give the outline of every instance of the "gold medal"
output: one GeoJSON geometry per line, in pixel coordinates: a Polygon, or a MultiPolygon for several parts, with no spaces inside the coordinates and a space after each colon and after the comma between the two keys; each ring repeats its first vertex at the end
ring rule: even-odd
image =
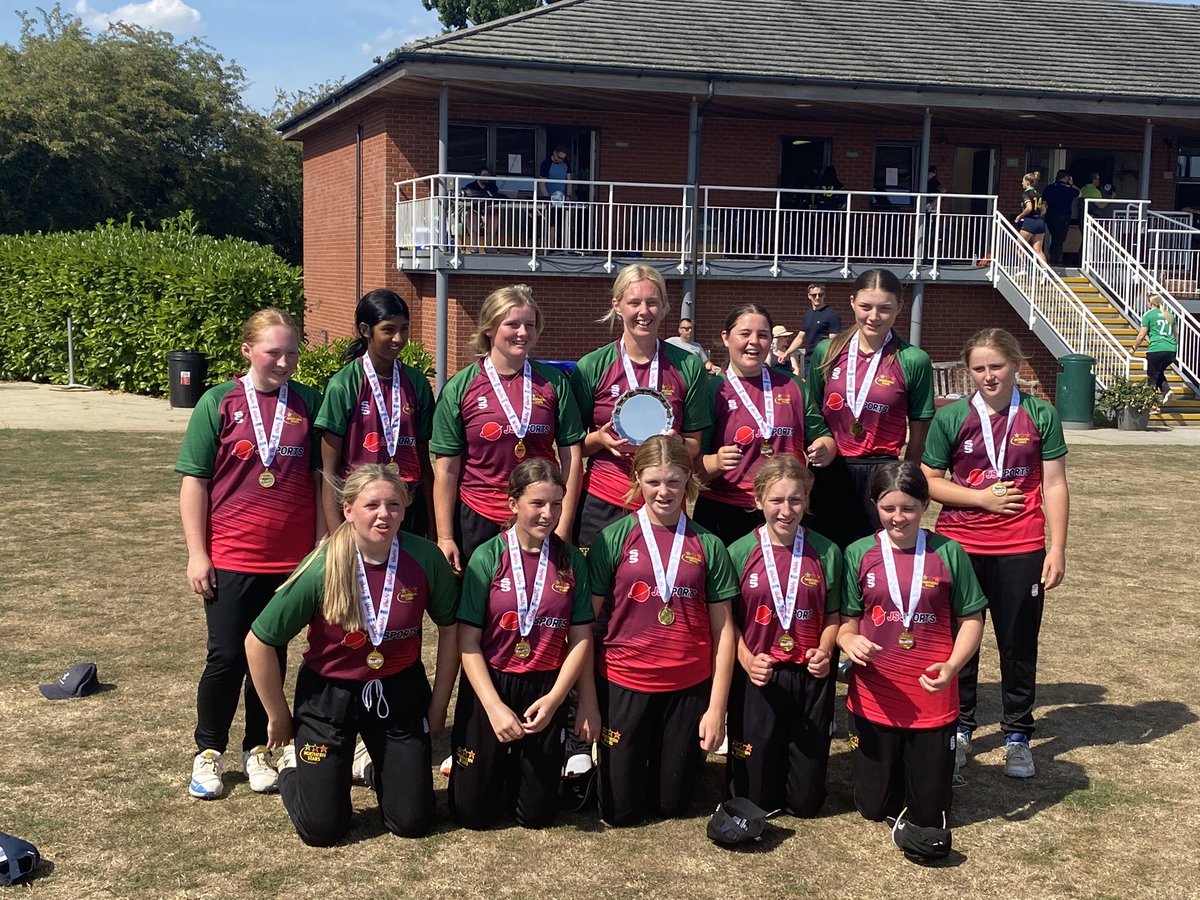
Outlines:
{"type": "Polygon", "coordinates": [[[366,662],[369,667],[374,670],[378,670],[384,665],[385,659],[384,655],[379,650],[377,646],[366,656],[366,662]]]}
{"type": "Polygon", "coordinates": [[[1007,486],[1002,482],[996,482],[991,487],[991,492],[998,497],[1005,497],[1008,491],[1007,486]]]}
{"type": "Polygon", "coordinates": [[[774,454],[774,450],[768,442],[764,441],[761,445],[760,450],[760,455],[765,458],[771,458],[774,454]]]}
{"type": "Polygon", "coordinates": [[[518,659],[524,660],[529,658],[532,652],[531,645],[526,639],[522,638],[517,643],[515,647],[514,654],[518,659]]]}
{"type": "Polygon", "coordinates": [[[276,480],[275,476],[269,471],[265,471],[259,476],[258,481],[261,487],[266,488],[270,488],[275,484],[276,480]]]}
{"type": "Polygon", "coordinates": [[[397,462],[394,459],[385,464],[384,468],[391,474],[399,474],[399,467],[397,462]]]}
{"type": "Polygon", "coordinates": [[[524,459],[527,452],[523,439],[517,442],[514,448],[514,454],[517,459],[524,459]]]}
{"type": "Polygon", "coordinates": [[[859,420],[855,419],[850,426],[849,431],[850,435],[855,438],[862,437],[865,431],[864,427],[859,420]]]}
{"type": "Polygon", "coordinates": [[[901,632],[898,637],[898,643],[901,648],[907,650],[913,649],[915,645],[915,639],[913,634],[907,630],[901,632]]]}
{"type": "Polygon", "coordinates": [[[791,652],[795,647],[795,640],[789,633],[785,633],[780,636],[778,643],[779,647],[785,652],[791,652]]]}
{"type": "Polygon", "coordinates": [[[658,614],[659,623],[665,626],[669,626],[673,624],[675,620],[675,615],[669,606],[664,605],[660,610],[658,614]]]}

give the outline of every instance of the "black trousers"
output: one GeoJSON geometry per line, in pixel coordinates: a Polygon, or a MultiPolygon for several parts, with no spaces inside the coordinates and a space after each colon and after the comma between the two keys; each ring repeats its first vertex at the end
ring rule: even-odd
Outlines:
{"type": "Polygon", "coordinates": [[[693,519],[703,527],[714,533],[724,545],[728,546],[764,523],[765,519],[762,512],[755,508],[747,509],[715,500],[701,494],[695,505],[693,519]]]}
{"type": "MultiPolygon", "coordinates": [[[[245,715],[244,752],[267,742],[267,715],[248,673],[244,643],[251,626],[288,574],[249,574],[217,569],[214,597],[203,601],[207,632],[207,659],[197,690],[197,723],[194,736],[198,750],[212,749],[224,753],[227,749],[230,729],[237,710],[239,696],[243,697],[245,715]]],[[[276,649],[282,674],[286,665],[286,646],[276,649]]]]}
{"type": "MultiPolygon", "coordinates": [[[[988,602],[985,618],[990,614],[999,652],[1003,711],[1000,729],[1006,734],[1019,733],[1030,735],[1034,729],[1033,711],[1036,697],[1036,673],[1039,635],[1044,605],[1044,589],[1040,582],[1045,550],[1004,556],[970,555],[972,565],[988,602]]],[[[979,657],[977,652],[960,672],[958,678],[960,701],[959,729],[972,732],[977,726],[976,709],[979,657]]]]}
{"type": "Polygon", "coordinates": [[[955,750],[955,723],[931,729],[908,729],[877,724],[857,715],[851,715],[850,723],[853,752],[853,789],[855,805],[864,818],[875,822],[897,815],[907,807],[907,819],[917,826],[942,827],[943,815],[951,808],[955,750]]]}
{"type": "Polygon", "coordinates": [[[294,713],[296,766],[280,772],[279,789],[283,802],[301,840],[312,846],[329,846],[340,840],[351,826],[351,782],[356,736],[361,735],[372,760],[372,783],[378,797],[384,825],[394,834],[413,838],[427,833],[434,819],[431,746],[427,716],[431,692],[422,663],[381,680],[387,715],[380,717],[378,704],[369,709],[363,704],[363,682],[326,679],[302,665],[297,678],[294,713]]]}
{"type": "Polygon", "coordinates": [[[895,461],[896,457],[880,456],[846,458],[838,455],[826,468],[813,469],[814,481],[811,502],[814,530],[838,544],[843,550],[851,543],[861,538],[878,532],[881,527],[876,508],[868,497],[871,479],[878,468],[895,461]]]}
{"type": "Polygon", "coordinates": [[[574,526],[574,544],[585,554],[597,535],[605,528],[629,514],[629,510],[623,506],[611,504],[585,491],[578,509],[574,526]]]}
{"type": "Polygon", "coordinates": [[[1147,362],[1147,377],[1149,382],[1155,385],[1160,392],[1167,391],[1166,371],[1169,366],[1175,362],[1176,356],[1176,351],[1157,351],[1155,352],[1147,352],[1146,356],[1147,362]]]}
{"type": "Polygon", "coordinates": [[[785,809],[797,817],[815,817],[826,799],[826,777],[832,730],[836,681],[833,674],[823,679],[813,678],[803,665],[776,665],[771,683],[757,688],[739,664],[735,664],[728,709],[729,753],[726,760],[729,796],[742,796],[766,810],[785,809]]]}
{"type": "Polygon", "coordinates": [[[411,495],[411,502],[407,510],[401,526],[404,531],[427,539],[429,531],[429,513],[422,484],[408,484],[411,495]]]}
{"type": "Polygon", "coordinates": [[[464,571],[471,556],[479,546],[502,532],[503,528],[485,516],[481,515],[459,499],[456,503],[453,537],[460,550],[461,561],[464,571]]]}
{"type": "Polygon", "coordinates": [[[655,693],[634,691],[608,681],[598,675],[597,684],[603,725],[599,745],[599,801],[602,820],[613,826],[634,825],[650,813],[669,818],[682,816],[691,800],[698,771],[704,756],[699,744],[699,722],[708,706],[711,686],[708,680],[684,690],[655,693]]]}
{"type": "Polygon", "coordinates": [[[1070,227],[1070,218],[1051,218],[1047,217],[1046,224],[1049,242],[1048,262],[1052,265],[1061,265],[1066,240],[1070,227]]]}
{"type": "MultiPolygon", "coordinates": [[[[506,744],[498,740],[487,715],[465,673],[460,679],[452,733],[452,766],[448,790],[450,813],[460,825],[473,829],[487,828],[501,812],[511,812],[519,825],[532,829],[551,825],[559,809],[558,793],[563,759],[567,707],[563,703],[543,731],[506,744]]],[[[552,690],[558,671],[511,674],[488,669],[501,700],[520,718],[531,703],[552,690]]]]}

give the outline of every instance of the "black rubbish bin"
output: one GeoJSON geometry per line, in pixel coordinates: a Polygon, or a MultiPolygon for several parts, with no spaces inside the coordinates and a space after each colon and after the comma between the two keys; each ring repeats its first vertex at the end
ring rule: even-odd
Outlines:
{"type": "Polygon", "coordinates": [[[172,408],[194,408],[205,390],[205,382],[207,371],[207,359],[202,353],[191,351],[172,351],[167,354],[169,373],[169,403],[172,408]]]}

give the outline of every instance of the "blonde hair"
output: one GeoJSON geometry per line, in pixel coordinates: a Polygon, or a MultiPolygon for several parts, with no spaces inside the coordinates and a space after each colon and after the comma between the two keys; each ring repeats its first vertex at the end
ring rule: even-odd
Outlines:
{"type": "Polygon", "coordinates": [[[494,290],[484,301],[480,309],[476,330],[471,338],[471,347],[476,357],[483,357],[490,353],[492,342],[485,332],[495,328],[513,308],[527,307],[533,310],[535,317],[535,334],[540,337],[545,324],[540,308],[534,299],[531,288],[524,284],[512,284],[494,290]]]}
{"type": "Polygon", "coordinates": [[[970,366],[970,358],[974,350],[981,347],[989,347],[996,350],[1010,361],[1019,366],[1026,358],[1014,336],[1006,330],[999,328],[988,328],[979,331],[968,340],[964,347],[961,358],[964,365],[970,366]]]}
{"type": "Polygon", "coordinates": [[[244,323],[242,331],[242,343],[252,345],[257,343],[268,329],[275,326],[282,326],[292,329],[299,341],[300,331],[294,318],[286,312],[277,308],[265,308],[254,313],[244,323]]]}
{"type": "MultiPolygon", "coordinates": [[[[279,591],[296,581],[315,559],[324,553],[325,565],[321,612],[326,621],[350,631],[363,631],[365,626],[360,604],[357,574],[357,549],[354,538],[354,526],[346,519],[333,532],[326,543],[316,551],[281,585],[279,591]]],[[[353,504],[364,489],[375,482],[382,481],[392,486],[406,507],[409,501],[408,487],[397,473],[393,473],[381,464],[372,463],[360,466],[353,470],[340,485],[335,484],[334,488],[339,504],[353,504]]]]}
{"type": "MultiPolygon", "coordinates": [[[[635,263],[626,266],[620,271],[612,286],[611,299],[619,302],[623,295],[631,286],[642,281],[648,281],[654,284],[658,292],[662,308],[661,317],[667,316],[671,310],[665,279],[657,269],[644,263],[635,263]]],[[[607,323],[611,329],[621,320],[616,308],[610,305],[609,310],[596,321],[601,324],[607,323]]]]}
{"type": "Polygon", "coordinates": [[[683,438],[676,434],[654,435],[641,444],[634,456],[632,463],[630,486],[625,497],[626,504],[641,496],[640,476],[646,470],[653,467],[677,467],[686,473],[685,504],[694,502],[702,488],[702,484],[694,473],[693,460],[685,445],[683,438]]]}
{"type": "Polygon", "coordinates": [[[1153,309],[1157,309],[1166,319],[1170,327],[1174,327],[1174,319],[1170,311],[1165,305],[1161,296],[1157,294],[1150,294],[1147,299],[1148,307],[1153,309]]]}
{"type": "Polygon", "coordinates": [[[1040,172],[1034,171],[1033,172],[1029,172],[1024,175],[1022,180],[1028,183],[1030,187],[1036,187],[1040,180],[1040,172]]]}
{"type": "Polygon", "coordinates": [[[780,479],[790,479],[798,482],[807,502],[814,480],[811,471],[796,457],[789,454],[782,454],[763,463],[756,473],[753,482],[753,489],[756,500],[761,504],[771,486],[780,479]]]}

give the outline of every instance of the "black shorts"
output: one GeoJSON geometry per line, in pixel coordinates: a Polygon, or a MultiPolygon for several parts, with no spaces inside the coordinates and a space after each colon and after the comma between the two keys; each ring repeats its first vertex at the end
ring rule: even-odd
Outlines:
{"type": "Polygon", "coordinates": [[[421,484],[408,484],[411,501],[401,526],[402,531],[425,538],[429,536],[429,515],[424,491],[421,484]]]}
{"type": "Polygon", "coordinates": [[[877,724],[853,713],[850,718],[850,738],[853,751],[853,793],[856,806],[865,819],[877,821],[896,816],[907,807],[906,818],[917,826],[943,827],[943,816],[951,807],[955,754],[956,722],[930,729],[910,729],[877,724]]]}
{"type": "Polygon", "coordinates": [[[701,494],[695,504],[693,519],[700,525],[715,534],[724,545],[728,546],[764,523],[765,519],[762,512],[756,508],[746,509],[713,499],[701,494]]]}
{"type": "Polygon", "coordinates": [[[471,556],[478,547],[503,531],[502,526],[483,516],[459,499],[456,503],[453,538],[459,549],[461,564],[464,571],[471,556]]]}
{"type": "Polygon", "coordinates": [[[629,514],[630,510],[622,506],[611,504],[589,493],[585,492],[577,513],[574,528],[574,545],[586,554],[591,544],[602,530],[629,514]]]}
{"type": "Polygon", "coordinates": [[[1046,225],[1044,220],[1039,217],[1027,217],[1017,224],[1018,230],[1032,235],[1041,235],[1046,233],[1046,225]]]}
{"type": "Polygon", "coordinates": [[[882,466],[896,461],[896,457],[887,456],[843,457],[839,455],[826,467],[814,469],[814,484],[811,501],[813,529],[836,543],[843,550],[851,543],[861,538],[878,532],[881,526],[875,506],[869,499],[870,482],[875,472],[882,466]]]}

